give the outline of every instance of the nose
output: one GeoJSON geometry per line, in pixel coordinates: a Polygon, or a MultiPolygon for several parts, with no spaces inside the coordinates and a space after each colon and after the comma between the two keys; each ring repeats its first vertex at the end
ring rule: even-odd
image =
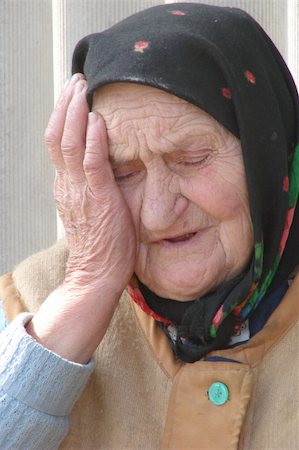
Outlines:
{"type": "Polygon", "coordinates": [[[146,229],[150,231],[162,231],[172,226],[185,210],[188,205],[188,199],[181,195],[180,190],[179,183],[172,174],[164,173],[164,174],[148,171],[146,180],[144,185],[142,206],[141,211],[141,220],[146,229]]]}

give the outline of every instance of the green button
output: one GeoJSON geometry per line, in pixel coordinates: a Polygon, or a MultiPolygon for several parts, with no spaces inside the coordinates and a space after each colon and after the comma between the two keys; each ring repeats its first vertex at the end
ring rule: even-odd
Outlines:
{"type": "Polygon", "coordinates": [[[213,383],[212,383],[208,391],[208,396],[210,401],[217,406],[225,404],[228,400],[229,398],[229,390],[226,384],[225,384],[221,382],[215,382],[213,383]]]}

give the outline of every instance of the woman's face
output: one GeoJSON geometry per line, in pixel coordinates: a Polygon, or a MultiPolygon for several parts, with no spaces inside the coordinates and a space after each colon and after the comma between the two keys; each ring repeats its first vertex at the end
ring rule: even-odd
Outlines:
{"type": "Polygon", "coordinates": [[[94,94],[93,109],[103,115],[107,127],[110,157],[116,181],[131,211],[139,244],[135,272],[139,279],[152,290],[162,297],[186,301],[209,292],[225,281],[235,276],[246,267],[253,249],[253,235],[248,203],[247,189],[240,142],[208,114],[195,106],[177,97],[157,89],[129,83],[118,83],[105,86],[94,94]]]}

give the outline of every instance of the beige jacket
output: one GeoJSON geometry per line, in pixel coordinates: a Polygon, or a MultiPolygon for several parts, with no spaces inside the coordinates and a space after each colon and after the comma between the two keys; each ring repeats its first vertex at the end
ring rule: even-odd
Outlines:
{"type": "MultiPolygon", "coordinates": [[[[60,448],[89,450],[102,449],[108,450],[139,449],[190,449],[294,450],[299,449],[299,353],[298,349],[299,281],[298,275],[280,305],[272,315],[264,328],[247,343],[233,349],[212,352],[211,354],[240,361],[241,363],[199,361],[192,364],[184,364],[175,360],[166,337],[152,318],[143,313],[124,293],[105,337],[95,354],[96,369],[71,415],[71,430],[60,448]],[[207,395],[210,384],[219,380],[229,387],[229,401],[221,406],[213,405],[207,395]]],[[[0,294],[7,315],[10,321],[21,311],[28,310],[35,312],[46,297],[63,280],[67,252],[64,242],[60,241],[51,248],[27,259],[17,267],[13,274],[8,274],[0,279],[0,294]]]]}

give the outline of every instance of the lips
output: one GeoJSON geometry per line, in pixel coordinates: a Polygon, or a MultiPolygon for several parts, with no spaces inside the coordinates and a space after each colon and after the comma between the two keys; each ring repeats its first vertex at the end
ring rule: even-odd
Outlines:
{"type": "Polygon", "coordinates": [[[166,236],[162,239],[156,242],[155,244],[165,248],[166,249],[173,250],[177,251],[178,249],[185,248],[195,245],[195,244],[198,239],[201,239],[206,230],[205,229],[201,229],[201,230],[196,231],[178,235],[170,236],[166,236]]]}
{"type": "Polygon", "coordinates": [[[165,239],[166,241],[171,242],[179,242],[186,241],[192,238],[196,233],[194,232],[190,233],[189,233],[175,237],[169,239],[165,239]]]}
{"type": "Polygon", "coordinates": [[[190,231],[186,233],[178,234],[172,234],[161,236],[155,236],[151,235],[151,239],[149,241],[150,245],[162,247],[166,249],[173,250],[177,250],[180,248],[184,248],[188,247],[195,245],[198,240],[202,239],[205,234],[209,231],[211,227],[207,226],[194,231],[190,231]]]}

